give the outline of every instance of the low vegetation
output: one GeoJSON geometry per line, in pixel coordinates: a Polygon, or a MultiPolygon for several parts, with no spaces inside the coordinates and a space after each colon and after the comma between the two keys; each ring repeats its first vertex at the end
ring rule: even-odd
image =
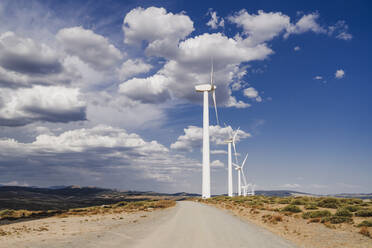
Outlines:
{"type": "Polygon", "coordinates": [[[283,208],[282,209],[283,212],[287,212],[296,213],[302,212],[302,211],[298,206],[294,205],[290,205],[292,204],[288,205],[283,208]]]}
{"type": "Polygon", "coordinates": [[[28,211],[30,210],[16,210],[8,209],[0,210],[0,220],[16,220],[30,218],[40,218],[53,216],[64,217],[77,215],[79,216],[100,214],[115,213],[128,212],[145,211],[149,211],[153,209],[162,209],[174,206],[176,203],[172,200],[149,200],[145,201],[123,201],[113,204],[97,206],[82,208],[77,208],[66,210],[28,211]]]}
{"type": "Polygon", "coordinates": [[[248,212],[252,217],[256,216],[260,217],[261,221],[266,224],[271,224],[286,223],[296,219],[301,219],[306,220],[305,224],[316,223],[322,224],[327,227],[333,229],[340,228],[342,224],[347,226],[351,229],[365,236],[371,237],[372,220],[366,218],[372,217],[372,200],[366,200],[350,198],[320,197],[309,197],[305,196],[295,197],[274,197],[260,196],[238,197],[217,196],[209,199],[203,200],[199,198],[193,199],[205,203],[212,204],[241,213],[246,217],[248,212]]]}

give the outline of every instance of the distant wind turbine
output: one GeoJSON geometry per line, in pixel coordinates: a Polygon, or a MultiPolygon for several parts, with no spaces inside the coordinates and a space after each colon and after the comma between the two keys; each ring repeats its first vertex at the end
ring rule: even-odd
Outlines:
{"type": "Polygon", "coordinates": [[[235,168],[238,172],[238,195],[241,196],[242,194],[241,178],[241,174],[243,174],[244,185],[246,186],[247,184],[243,169],[248,156],[248,152],[243,162],[240,166],[237,164],[233,163],[233,164],[235,167],[235,168]]]}
{"type": "MultiPolygon", "coordinates": [[[[233,189],[232,172],[232,157],[231,144],[233,144],[233,145],[235,156],[236,158],[236,151],[235,142],[236,136],[239,130],[239,127],[235,132],[234,134],[233,134],[229,132],[229,139],[225,140],[225,144],[226,142],[228,145],[228,196],[232,197],[233,195],[233,189]]],[[[225,127],[227,128],[227,126],[225,123],[225,127]]],[[[236,160],[237,162],[237,157],[236,160]]]]}
{"type": "Polygon", "coordinates": [[[216,87],[213,82],[213,60],[212,62],[211,69],[210,84],[204,84],[195,86],[195,90],[198,92],[203,92],[203,154],[202,177],[202,198],[210,198],[211,194],[210,189],[210,154],[209,133],[209,110],[208,93],[212,91],[212,95],[216,116],[217,126],[219,124],[216,101],[215,91],[216,87]]]}

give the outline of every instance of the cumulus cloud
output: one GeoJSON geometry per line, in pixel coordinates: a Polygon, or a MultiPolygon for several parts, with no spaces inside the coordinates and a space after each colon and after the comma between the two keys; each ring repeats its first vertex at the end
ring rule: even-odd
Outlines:
{"type": "Polygon", "coordinates": [[[323,78],[324,77],[317,75],[319,76],[315,76],[314,79],[315,80],[322,80],[323,78]]]}
{"type": "MultiPolygon", "coordinates": [[[[171,98],[185,100],[193,102],[200,101],[200,96],[195,93],[194,86],[198,84],[209,82],[209,77],[211,56],[213,55],[215,74],[215,84],[218,86],[216,92],[219,105],[234,106],[234,101],[230,98],[231,91],[228,86],[239,71],[239,65],[242,61],[263,60],[273,51],[263,44],[252,47],[245,45],[242,41],[229,38],[219,32],[215,34],[205,34],[188,39],[184,41],[180,42],[177,52],[178,56],[168,60],[162,69],[159,70],[156,74],[141,81],[142,84],[137,84],[132,81],[124,82],[120,87],[120,92],[125,93],[125,84],[131,83],[130,89],[133,94],[127,95],[133,99],[146,102],[148,98],[152,98],[154,96],[146,96],[145,94],[154,92],[159,95],[159,90],[163,91],[168,91],[171,98]],[[142,91],[144,85],[146,88],[159,89],[155,91],[151,90],[142,91]]],[[[157,102],[163,102],[170,99],[161,94],[157,102]]],[[[245,105],[242,101],[240,106],[245,105]]],[[[137,83],[139,79],[135,79],[137,83]]]]}
{"type": "Polygon", "coordinates": [[[260,96],[259,95],[258,91],[254,88],[252,87],[251,87],[244,89],[244,91],[243,92],[245,96],[251,99],[253,99],[258,102],[261,102],[262,101],[262,97],[260,96]]]}
{"type": "Polygon", "coordinates": [[[224,27],[224,19],[217,16],[217,13],[214,11],[210,10],[208,13],[211,17],[211,19],[205,24],[208,26],[212,28],[213,29],[217,29],[219,27],[224,27]]]}
{"type": "MultiPolygon", "coordinates": [[[[200,148],[202,144],[202,136],[203,136],[201,127],[193,126],[189,126],[184,129],[184,135],[179,136],[176,142],[172,143],[170,147],[171,149],[185,151],[192,151],[196,148],[200,148]]],[[[214,126],[210,126],[210,140],[212,144],[217,145],[223,145],[233,131],[231,126],[226,127],[214,126]]],[[[242,139],[248,138],[252,135],[242,130],[239,130],[236,137],[236,142],[238,142],[242,139]]]]}
{"type": "Polygon", "coordinates": [[[119,92],[132,99],[144,103],[160,103],[165,101],[170,98],[170,94],[167,88],[168,82],[168,78],[164,76],[160,75],[155,75],[148,78],[134,78],[127,81],[123,83],[119,86],[119,92]]]}
{"type": "Polygon", "coordinates": [[[236,100],[236,98],[232,96],[231,95],[227,103],[226,104],[227,107],[243,108],[247,108],[251,106],[251,104],[247,103],[244,102],[240,100],[236,100]]]}
{"type": "Polygon", "coordinates": [[[340,69],[336,71],[335,74],[335,78],[338,79],[342,79],[345,75],[345,71],[342,69],[340,69]]]}
{"type": "Polygon", "coordinates": [[[0,35],[0,65],[4,68],[15,72],[29,74],[49,74],[58,73],[62,71],[62,65],[58,58],[58,56],[53,50],[43,43],[39,44],[28,38],[23,38],[18,36],[12,32],[6,32],[0,35]]]}
{"type": "Polygon", "coordinates": [[[68,88],[57,86],[43,87],[45,86],[35,86],[31,88],[25,88],[17,90],[2,90],[0,93],[0,115],[0,126],[21,126],[38,121],[58,122],[65,123],[75,121],[86,120],[86,105],[84,101],[80,99],[80,93],[78,89],[74,88],[68,88]]]}
{"type": "Polygon", "coordinates": [[[168,13],[164,8],[150,7],[146,9],[139,7],[130,11],[125,17],[123,22],[124,42],[128,44],[140,44],[144,41],[148,43],[146,50],[149,55],[162,56],[172,56],[177,47],[179,40],[183,39],[187,36],[194,30],[193,23],[187,15],[181,13],[179,14],[168,13]]]}
{"type": "Polygon", "coordinates": [[[271,40],[278,35],[283,31],[289,27],[290,23],[290,18],[280,12],[269,12],[267,13],[261,10],[258,11],[258,14],[249,14],[246,10],[242,10],[229,17],[229,20],[234,23],[243,28],[243,33],[248,36],[247,41],[252,44],[257,44],[271,40]]]}
{"type": "Polygon", "coordinates": [[[0,88],[14,88],[31,87],[34,85],[66,85],[70,84],[74,81],[79,79],[80,74],[74,66],[71,66],[62,54],[51,48],[45,44],[36,41],[32,39],[19,36],[12,32],[7,32],[0,35],[0,88]]]}
{"type": "Polygon", "coordinates": [[[50,176],[58,172],[59,176],[68,174],[68,170],[74,173],[82,172],[80,176],[84,178],[94,176],[99,177],[103,174],[118,171],[123,171],[135,175],[137,179],[141,178],[167,182],[171,181],[174,175],[191,171],[199,170],[199,163],[191,159],[188,159],[180,155],[171,155],[166,147],[156,141],[147,141],[143,139],[138,135],[134,133],[128,133],[125,129],[115,128],[105,125],[99,125],[92,128],[85,128],[70,130],[57,135],[51,134],[46,134],[38,135],[34,141],[30,143],[25,143],[19,142],[13,139],[0,139],[0,172],[9,175],[22,165],[25,171],[31,170],[37,168],[42,168],[39,173],[43,175],[44,171],[53,171],[50,176]]]}
{"type": "Polygon", "coordinates": [[[120,80],[125,80],[130,78],[134,76],[142,73],[146,73],[150,71],[151,70],[153,66],[150,64],[145,63],[142,59],[129,59],[123,63],[121,67],[118,71],[120,80]]]}
{"type": "Polygon", "coordinates": [[[295,46],[294,49],[294,51],[299,51],[301,48],[299,46],[295,46]]]}
{"type": "Polygon", "coordinates": [[[287,37],[292,34],[299,34],[311,31],[315,33],[327,33],[327,30],[318,24],[317,19],[319,18],[319,14],[317,13],[312,13],[303,16],[295,23],[297,24],[292,24],[287,27],[287,31],[284,37],[287,37]]]}
{"type": "Polygon", "coordinates": [[[79,26],[77,27],[66,28],[59,30],[56,36],[57,40],[61,43],[67,53],[77,56],[83,61],[98,70],[104,70],[116,65],[117,62],[123,58],[122,54],[114,45],[110,44],[109,40],[103,36],[95,33],[91,30],[79,26]]]}

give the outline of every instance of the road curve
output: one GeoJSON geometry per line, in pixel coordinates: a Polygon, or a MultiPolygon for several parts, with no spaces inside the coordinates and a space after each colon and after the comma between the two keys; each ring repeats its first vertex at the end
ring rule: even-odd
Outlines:
{"type": "Polygon", "coordinates": [[[156,227],[154,231],[150,233],[134,246],[136,248],[163,248],[167,247],[188,248],[238,248],[242,247],[257,248],[295,248],[296,246],[264,229],[223,211],[210,206],[192,202],[185,201],[177,204],[175,213],[171,214],[168,219],[156,227]]]}

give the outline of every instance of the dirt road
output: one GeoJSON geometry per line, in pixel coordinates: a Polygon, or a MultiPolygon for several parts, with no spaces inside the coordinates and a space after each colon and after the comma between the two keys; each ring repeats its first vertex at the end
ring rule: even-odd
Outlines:
{"type": "MultiPolygon", "coordinates": [[[[192,202],[179,202],[176,207],[169,209],[148,213],[146,218],[132,216],[117,218],[110,218],[103,221],[84,221],[84,225],[90,225],[84,227],[82,226],[78,227],[78,231],[74,233],[64,233],[63,235],[58,232],[49,235],[46,233],[40,236],[32,235],[24,238],[20,237],[10,238],[6,240],[0,240],[0,248],[4,247],[25,248],[86,248],[93,248],[97,247],[101,248],[168,248],[210,248],[227,248],[249,247],[256,248],[295,248],[295,246],[266,230],[253,224],[248,223],[228,213],[210,206],[192,202]],[[99,229],[94,229],[87,231],[90,227],[96,228],[97,225],[101,225],[99,229]]],[[[59,225],[57,219],[52,218],[49,220],[41,220],[52,229],[54,225],[59,225]]],[[[66,231],[74,224],[74,219],[65,218],[63,222],[66,231]]]]}
{"type": "Polygon", "coordinates": [[[177,212],[167,221],[158,227],[155,231],[143,239],[140,243],[135,246],[137,248],[146,248],[150,247],[155,248],[165,247],[192,248],[202,247],[205,248],[247,247],[258,248],[284,248],[295,247],[279,237],[253,224],[248,223],[239,219],[239,218],[212,207],[191,202],[181,202],[178,207],[177,212]]]}

